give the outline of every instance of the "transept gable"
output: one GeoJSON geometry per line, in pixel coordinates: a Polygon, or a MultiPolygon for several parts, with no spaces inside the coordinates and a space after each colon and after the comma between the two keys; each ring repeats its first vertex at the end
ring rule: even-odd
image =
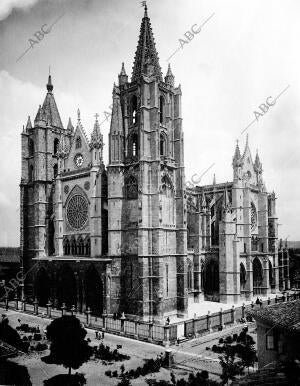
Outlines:
{"type": "Polygon", "coordinates": [[[256,178],[254,166],[248,141],[248,136],[247,134],[247,138],[244,152],[242,158],[242,178],[244,181],[254,185],[256,184],[256,178]]]}
{"type": "Polygon", "coordinates": [[[88,141],[85,133],[80,121],[80,114],[79,116],[78,123],[72,140],[70,150],[66,160],[66,170],[69,171],[78,169],[78,171],[85,169],[91,166],[91,154],[88,141]]]}

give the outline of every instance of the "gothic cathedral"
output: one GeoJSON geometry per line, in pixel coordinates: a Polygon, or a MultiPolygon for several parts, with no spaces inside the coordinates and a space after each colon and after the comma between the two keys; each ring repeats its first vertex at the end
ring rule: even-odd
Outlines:
{"type": "Polygon", "coordinates": [[[127,75],[123,63],[117,85],[113,86],[111,123],[109,137],[109,163],[105,165],[103,159],[103,138],[97,116],[90,139],[86,135],[81,122],[79,109],[76,128],[69,119],[66,130],[63,126],[54,97],[51,75],[48,80],[46,97],[32,124],[29,117],[22,134],[22,171],[20,187],[21,201],[21,249],[25,279],[25,296],[37,300],[43,306],[50,300],[57,308],[64,304],[83,312],[88,308],[96,315],[124,312],[128,318],[140,318],[144,320],[161,320],[167,316],[183,317],[200,307],[202,301],[207,300],[236,303],[242,299],[250,299],[257,294],[266,295],[285,286],[284,274],[280,276],[277,242],[277,222],[274,193],[267,193],[262,177],[262,167],[258,154],[253,163],[247,139],[243,156],[237,144],[233,160],[233,182],[192,187],[185,186],[184,147],[181,110],[181,86],[176,87],[170,65],[164,78],[162,74],[149,17],[145,6],[131,79],[127,75]]]}

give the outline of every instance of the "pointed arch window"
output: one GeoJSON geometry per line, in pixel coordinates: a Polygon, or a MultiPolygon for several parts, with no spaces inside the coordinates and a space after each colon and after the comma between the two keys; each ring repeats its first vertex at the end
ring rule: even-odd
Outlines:
{"type": "Polygon", "coordinates": [[[134,158],[138,157],[138,135],[135,133],[133,133],[129,138],[129,155],[134,158]]]}
{"type": "Polygon", "coordinates": [[[58,166],[56,163],[53,167],[53,173],[54,179],[57,177],[58,173],[58,166]]]}
{"type": "Polygon", "coordinates": [[[28,143],[29,150],[28,148],[29,152],[29,156],[31,157],[34,156],[34,141],[31,139],[29,139],[29,145],[28,143]]]}
{"type": "Polygon", "coordinates": [[[137,99],[136,95],[133,95],[131,101],[131,123],[133,124],[137,123],[137,99]]]}
{"type": "Polygon", "coordinates": [[[64,255],[69,255],[70,253],[70,243],[68,239],[66,239],[64,243],[64,255]]]}
{"type": "Polygon", "coordinates": [[[162,179],[162,193],[168,197],[173,195],[173,188],[172,184],[170,180],[167,176],[164,176],[162,179]]]}
{"type": "Polygon", "coordinates": [[[90,240],[89,237],[86,241],[85,246],[85,254],[88,256],[90,256],[91,248],[90,244],[90,240]]]}
{"type": "Polygon", "coordinates": [[[187,273],[187,286],[189,290],[192,290],[193,288],[193,275],[192,264],[189,260],[188,264],[187,273]]]}
{"type": "Polygon", "coordinates": [[[77,248],[75,239],[74,238],[71,242],[71,253],[72,255],[76,255],[77,253],[77,248]]]}
{"type": "Polygon", "coordinates": [[[269,268],[269,286],[273,287],[274,286],[274,282],[273,269],[272,264],[269,260],[268,264],[269,268]]]}
{"type": "Polygon", "coordinates": [[[160,96],[159,101],[159,116],[160,124],[164,124],[165,118],[165,101],[163,96],[160,96]]]}
{"type": "Polygon", "coordinates": [[[253,261],[253,287],[261,287],[263,283],[263,269],[262,265],[260,261],[256,256],[253,261]]]}
{"type": "Polygon", "coordinates": [[[131,176],[127,179],[126,184],[126,198],[129,199],[137,199],[138,197],[138,186],[136,178],[132,176],[131,176]]]}
{"type": "Polygon", "coordinates": [[[59,144],[59,140],[60,139],[56,138],[55,137],[53,147],[53,151],[54,155],[56,155],[58,151],[59,144]]]}
{"type": "Polygon", "coordinates": [[[78,246],[77,251],[78,249],[78,255],[84,255],[84,243],[82,238],[80,238],[78,242],[78,246]]]}
{"type": "Polygon", "coordinates": [[[76,144],[75,148],[78,149],[82,147],[82,144],[81,137],[78,136],[76,139],[76,144]]]}
{"type": "Polygon", "coordinates": [[[167,142],[166,135],[163,133],[161,133],[160,136],[160,155],[162,156],[166,156],[167,154],[167,142]]]}
{"type": "Polygon", "coordinates": [[[35,166],[31,165],[29,167],[29,177],[28,175],[29,179],[29,182],[32,182],[34,177],[34,167],[35,166]]]}
{"type": "Polygon", "coordinates": [[[241,263],[240,266],[240,286],[241,290],[244,290],[245,289],[246,281],[247,281],[246,278],[246,271],[245,267],[243,263],[241,263]]]}

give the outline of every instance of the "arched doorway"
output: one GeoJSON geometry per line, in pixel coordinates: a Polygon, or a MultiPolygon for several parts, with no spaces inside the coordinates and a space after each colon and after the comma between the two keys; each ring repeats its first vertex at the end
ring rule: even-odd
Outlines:
{"type": "Polygon", "coordinates": [[[246,271],[245,267],[243,263],[241,263],[240,266],[240,288],[241,290],[245,290],[246,280],[247,282],[246,275],[246,271]]]}
{"type": "Polygon", "coordinates": [[[103,311],[103,286],[102,281],[95,267],[91,265],[86,272],[84,284],[85,288],[85,295],[86,307],[90,308],[93,315],[102,315],[103,311]]]}
{"type": "Polygon", "coordinates": [[[253,261],[253,287],[254,295],[259,294],[261,293],[261,289],[263,282],[263,268],[261,263],[259,259],[256,257],[253,261]]]}
{"type": "Polygon", "coordinates": [[[64,265],[61,270],[59,277],[58,288],[58,304],[60,308],[64,302],[68,308],[71,308],[74,304],[75,308],[77,304],[77,289],[75,276],[72,270],[68,265],[64,265]]]}
{"type": "Polygon", "coordinates": [[[40,306],[46,306],[49,300],[50,296],[50,280],[47,273],[46,272],[45,268],[41,267],[36,276],[35,283],[35,294],[37,299],[40,306]]]}
{"type": "Polygon", "coordinates": [[[204,263],[203,281],[203,285],[204,293],[208,295],[217,295],[219,292],[219,266],[217,261],[213,259],[210,259],[205,265],[204,263]]]}

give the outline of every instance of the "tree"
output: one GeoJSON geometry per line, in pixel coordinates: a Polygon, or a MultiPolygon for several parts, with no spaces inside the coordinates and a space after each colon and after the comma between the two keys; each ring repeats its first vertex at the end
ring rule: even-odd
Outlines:
{"type": "Polygon", "coordinates": [[[5,342],[18,349],[26,352],[26,348],[21,339],[17,331],[9,325],[9,321],[7,317],[6,316],[2,316],[2,320],[0,323],[0,339],[5,342]]]}
{"type": "Polygon", "coordinates": [[[248,368],[248,374],[249,372],[249,367],[253,367],[256,360],[256,351],[254,346],[255,342],[251,335],[247,335],[247,331],[244,330],[240,333],[239,338],[240,344],[236,344],[236,352],[237,354],[241,359],[243,366],[248,368]]]}
{"type": "Polygon", "coordinates": [[[243,373],[243,369],[244,367],[242,361],[240,361],[236,360],[236,351],[234,347],[230,345],[225,345],[224,350],[224,355],[219,357],[220,361],[220,364],[222,368],[222,373],[221,378],[223,382],[223,384],[228,384],[229,379],[230,380],[234,380],[235,379],[237,375],[241,375],[243,373]]]}
{"type": "Polygon", "coordinates": [[[71,374],[71,368],[77,369],[85,362],[89,359],[92,354],[92,348],[90,347],[85,339],[87,332],[81,325],[80,321],[74,316],[63,316],[54,320],[53,320],[47,328],[47,338],[51,341],[50,350],[50,355],[42,359],[47,363],[53,363],[62,365],[69,369],[69,377],[71,374]]]}

